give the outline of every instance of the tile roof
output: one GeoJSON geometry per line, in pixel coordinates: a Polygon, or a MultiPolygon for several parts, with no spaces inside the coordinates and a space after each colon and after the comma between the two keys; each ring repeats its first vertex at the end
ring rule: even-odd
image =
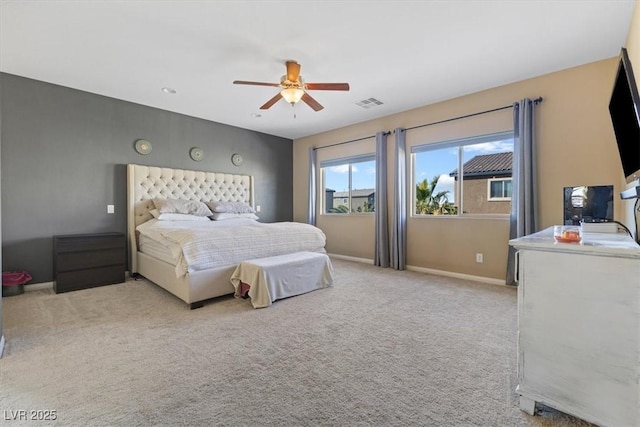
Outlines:
{"type": "MultiPolygon", "coordinates": [[[[481,176],[512,173],[513,152],[505,152],[503,153],[499,153],[482,155],[478,155],[467,161],[463,166],[464,176],[481,176]]],[[[452,176],[458,176],[458,170],[457,168],[448,175],[452,176]]]]}

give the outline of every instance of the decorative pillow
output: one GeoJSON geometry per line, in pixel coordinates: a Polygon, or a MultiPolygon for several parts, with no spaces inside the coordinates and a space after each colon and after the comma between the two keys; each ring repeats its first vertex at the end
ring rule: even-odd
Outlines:
{"type": "Polygon", "coordinates": [[[160,221],[210,221],[209,217],[205,216],[191,215],[187,214],[171,213],[160,213],[156,219],[160,221]]]}
{"type": "Polygon", "coordinates": [[[208,216],[212,213],[205,203],[197,201],[172,199],[153,199],[153,203],[158,210],[160,214],[167,213],[173,213],[203,216],[208,216]]]}
{"type": "Polygon", "coordinates": [[[254,214],[252,213],[226,213],[214,212],[209,218],[213,220],[224,220],[242,218],[246,218],[256,220],[260,219],[254,214]]]}
{"type": "Polygon", "coordinates": [[[158,209],[153,209],[149,211],[152,216],[152,217],[157,219],[160,215],[160,211],[159,213],[158,209]]]}
{"type": "Polygon", "coordinates": [[[207,202],[207,206],[211,209],[212,212],[225,213],[254,213],[256,212],[251,206],[244,202],[220,201],[210,201],[212,202],[207,202]]]}

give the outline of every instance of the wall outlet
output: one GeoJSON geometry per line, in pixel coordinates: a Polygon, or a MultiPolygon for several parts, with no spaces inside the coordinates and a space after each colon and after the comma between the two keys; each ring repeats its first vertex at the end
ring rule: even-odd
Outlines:
{"type": "Polygon", "coordinates": [[[261,207],[260,205],[256,205],[256,212],[260,212],[261,211],[261,207]]]}
{"type": "Polygon", "coordinates": [[[483,254],[481,253],[476,253],[476,262],[479,263],[483,263],[483,254]]]}
{"type": "Polygon", "coordinates": [[[107,213],[112,214],[114,213],[114,205],[107,205],[107,213]]]}

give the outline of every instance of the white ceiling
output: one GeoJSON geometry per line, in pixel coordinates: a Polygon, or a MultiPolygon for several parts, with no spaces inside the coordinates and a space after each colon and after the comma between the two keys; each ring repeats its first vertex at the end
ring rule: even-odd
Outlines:
{"type": "Polygon", "coordinates": [[[0,71],[292,139],[388,115],[462,95],[617,55],[626,40],[636,0],[550,0],[312,1],[0,1],[0,71]],[[283,100],[264,112],[258,108],[278,92],[276,87],[232,85],[234,79],[278,83],[289,58],[302,63],[301,75],[308,82],[349,82],[350,92],[314,91],[309,93],[326,108],[317,113],[301,102],[294,109],[283,100]],[[385,103],[372,109],[363,109],[355,103],[373,97],[385,103]],[[163,86],[177,90],[175,96],[162,93],[163,86]]]}

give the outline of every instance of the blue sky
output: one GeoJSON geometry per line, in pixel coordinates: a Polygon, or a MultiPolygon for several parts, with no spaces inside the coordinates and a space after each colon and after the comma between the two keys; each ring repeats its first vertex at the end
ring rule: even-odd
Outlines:
{"type": "MultiPolygon", "coordinates": [[[[426,178],[430,181],[435,175],[440,176],[436,191],[449,191],[449,201],[454,202],[453,194],[454,180],[449,174],[458,167],[457,155],[458,149],[454,147],[439,149],[415,155],[415,181],[419,182],[426,178]]],[[[490,154],[513,151],[513,139],[496,141],[464,146],[464,162],[480,154],[490,154]]],[[[352,185],[354,189],[375,188],[375,161],[356,163],[352,165],[352,185]]],[[[338,191],[348,191],[348,165],[325,168],[325,187],[338,191]]]]}
{"type": "MultiPolygon", "coordinates": [[[[352,165],[352,185],[353,189],[375,188],[375,161],[356,163],[352,165]]],[[[326,168],[325,171],[325,187],[338,191],[348,191],[348,165],[343,165],[326,168]]]]}

